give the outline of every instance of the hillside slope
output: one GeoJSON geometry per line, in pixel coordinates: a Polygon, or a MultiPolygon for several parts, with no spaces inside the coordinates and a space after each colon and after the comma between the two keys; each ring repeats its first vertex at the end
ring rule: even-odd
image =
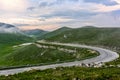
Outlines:
{"type": "Polygon", "coordinates": [[[33,41],[33,39],[29,37],[19,34],[15,34],[5,33],[0,33],[0,57],[1,57],[7,54],[12,52],[13,51],[12,47],[15,45],[19,44],[33,41]]]}
{"type": "Polygon", "coordinates": [[[0,23],[0,57],[1,57],[11,52],[12,52],[12,46],[15,45],[19,44],[33,41],[33,39],[32,38],[25,35],[16,27],[13,25],[4,23],[0,23]]]}
{"type": "MultiPolygon", "coordinates": [[[[95,50],[93,54],[93,51],[88,49],[82,48],[76,48],[77,52],[72,52],[72,53],[67,51],[66,53],[66,51],[62,51],[55,48],[56,49],[48,48],[41,48],[37,46],[34,44],[31,45],[25,46],[15,48],[14,47],[12,52],[7,54],[2,57],[0,55],[0,67],[11,66],[17,66],[26,65],[41,64],[48,64],[55,63],[64,62],[68,62],[72,61],[85,59],[97,56],[98,54],[95,50]]],[[[75,48],[69,47],[70,48],[66,47],[66,48],[70,49],[69,48],[73,49],[75,48]]]]}
{"type": "Polygon", "coordinates": [[[33,29],[35,30],[28,30],[22,31],[27,35],[33,37],[39,37],[49,32],[47,31],[46,31],[38,29],[33,29]]]}
{"type": "Polygon", "coordinates": [[[45,39],[53,37],[63,33],[63,32],[71,30],[72,29],[67,27],[64,27],[60,28],[54,31],[48,33],[42,36],[38,37],[38,39],[45,39]]]}
{"type": "Polygon", "coordinates": [[[15,43],[20,43],[30,41],[30,38],[32,41],[32,38],[28,37],[24,35],[19,34],[5,33],[0,33],[0,43],[3,44],[8,44],[12,43],[10,44],[15,43]]]}
{"type": "Polygon", "coordinates": [[[24,34],[20,29],[15,26],[14,25],[1,22],[0,23],[0,46],[2,44],[6,45],[4,44],[11,44],[20,43],[27,42],[32,40],[33,39],[29,37],[24,34]]]}
{"type": "MultiPolygon", "coordinates": [[[[42,38],[48,41],[55,41],[59,42],[72,43],[88,44],[94,45],[98,45],[111,46],[118,46],[119,48],[120,44],[119,46],[120,42],[120,28],[101,28],[89,27],[85,28],[87,27],[83,28],[85,27],[81,28],[73,29],[66,31],[65,31],[59,34],[54,33],[57,32],[59,33],[58,30],[57,30],[51,33],[57,34],[56,35],[46,38],[42,38]]],[[[46,35],[50,35],[48,34],[50,33],[46,34],[46,35]]]]}

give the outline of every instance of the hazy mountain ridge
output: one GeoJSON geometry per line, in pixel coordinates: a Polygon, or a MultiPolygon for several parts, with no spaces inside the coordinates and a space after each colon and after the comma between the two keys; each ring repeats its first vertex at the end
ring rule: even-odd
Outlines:
{"type": "Polygon", "coordinates": [[[36,37],[41,36],[45,34],[49,32],[47,31],[38,29],[34,29],[32,30],[24,30],[23,33],[29,36],[30,36],[36,37]]]}
{"type": "Polygon", "coordinates": [[[14,26],[14,25],[3,23],[0,22],[0,33],[22,33],[21,30],[14,26]]]}
{"type": "Polygon", "coordinates": [[[39,36],[38,39],[46,39],[60,34],[64,32],[64,31],[68,31],[72,29],[72,28],[67,27],[63,27],[61,28],[60,28],[51,32],[48,33],[42,36],[39,36]]]}
{"type": "Polygon", "coordinates": [[[18,28],[13,25],[4,23],[0,23],[0,44],[8,44],[21,43],[28,42],[32,40],[33,39],[27,36],[18,28]]]}

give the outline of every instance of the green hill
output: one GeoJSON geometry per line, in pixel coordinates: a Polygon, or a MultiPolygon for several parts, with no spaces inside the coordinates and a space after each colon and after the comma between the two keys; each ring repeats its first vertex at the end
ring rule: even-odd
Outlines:
{"type": "Polygon", "coordinates": [[[59,42],[72,43],[88,44],[95,45],[111,46],[115,46],[119,47],[120,45],[119,46],[120,42],[120,28],[103,28],[87,27],[83,27],[81,28],[77,28],[75,29],[63,30],[61,33],[60,29],[57,30],[50,33],[46,34],[48,37],[51,33],[56,35],[49,37],[42,38],[48,41],[55,41],[59,42]],[[58,33],[60,34],[56,34],[56,32],[58,33]]]}
{"type": "Polygon", "coordinates": [[[37,38],[35,37],[39,37],[49,32],[47,31],[46,31],[38,29],[35,29],[31,30],[26,30],[22,32],[29,36],[37,38]]]}
{"type": "Polygon", "coordinates": [[[12,44],[19,43],[28,42],[29,41],[33,39],[31,38],[21,34],[7,33],[0,33],[0,44],[12,44]]]}
{"type": "MultiPolygon", "coordinates": [[[[105,46],[103,47],[108,48],[114,50],[118,53],[120,54],[120,28],[99,28],[91,26],[85,26],[85,27],[73,29],[67,30],[69,31],[64,31],[61,33],[48,38],[45,38],[46,41],[51,41],[51,42],[55,41],[56,42],[71,43],[76,43],[90,45],[105,46]]],[[[111,64],[120,64],[120,58],[118,58],[118,59],[112,62],[109,63],[111,64]]],[[[58,29],[57,32],[59,32],[60,29],[58,29]]],[[[50,32],[52,33],[56,32],[56,31],[52,31],[54,32],[50,32]]],[[[48,34],[50,33],[46,34],[46,35],[50,35],[48,34]]]]}
{"type": "Polygon", "coordinates": [[[56,30],[48,33],[42,36],[39,36],[38,39],[45,39],[53,37],[63,33],[63,32],[71,30],[72,29],[67,27],[63,27],[61,28],[56,30]]]}
{"type": "Polygon", "coordinates": [[[65,62],[79,60],[93,57],[98,55],[98,54],[96,51],[93,55],[93,52],[90,50],[82,48],[77,49],[77,52],[71,53],[63,51],[58,50],[56,49],[44,48],[40,48],[33,44],[32,45],[24,46],[16,48],[13,48],[13,51],[1,57],[0,55],[0,67],[11,66],[19,66],[26,65],[41,64],[49,64],[54,63],[65,62]]]}
{"type": "Polygon", "coordinates": [[[0,22],[0,46],[2,44],[6,45],[4,44],[16,44],[30,41],[31,40],[33,39],[23,34],[21,30],[15,26],[11,24],[3,23],[0,22]]]}
{"type": "Polygon", "coordinates": [[[20,29],[16,27],[13,25],[5,23],[1,23],[0,21],[0,56],[4,56],[6,54],[10,53],[12,50],[12,46],[15,45],[28,42],[33,41],[33,39],[23,34],[20,29]]]}
{"type": "Polygon", "coordinates": [[[12,46],[15,45],[19,44],[33,41],[33,39],[24,35],[20,34],[8,33],[0,33],[0,55],[1,57],[13,51],[12,46]]]}

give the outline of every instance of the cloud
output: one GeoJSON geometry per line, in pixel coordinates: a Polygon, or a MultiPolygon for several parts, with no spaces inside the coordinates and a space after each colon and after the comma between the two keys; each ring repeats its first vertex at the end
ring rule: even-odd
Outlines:
{"type": "Polygon", "coordinates": [[[70,10],[62,10],[60,11],[56,11],[50,14],[40,15],[40,17],[48,18],[52,18],[59,17],[69,19],[78,19],[83,18],[81,19],[86,18],[96,15],[97,13],[94,12],[94,13],[88,11],[84,11],[80,10],[82,11],[70,10]],[[68,15],[68,13],[69,13],[69,14],[68,15]]]}
{"type": "Polygon", "coordinates": [[[11,12],[13,11],[16,12],[20,12],[25,10],[28,5],[28,4],[27,0],[0,0],[0,10],[8,12],[12,11],[11,12]]]}
{"type": "Polygon", "coordinates": [[[47,2],[43,2],[39,4],[39,7],[45,7],[51,5],[47,2]]]}
{"type": "Polygon", "coordinates": [[[13,23],[14,25],[18,27],[19,25],[19,27],[22,26],[32,26],[30,24],[26,24],[18,23],[13,23]]]}
{"type": "Polygon", "coordinates": [[[78,0],[54,0],[51,2],[48,1],[40,2],[39,7],[44,7],[57,5],[61,5],[67,3],[75,3],[80,1],[78,0]]]}
{"type": "Polygon", "coordinates": [[[115,10],[117,11],[113,11],[111,12],[111,16],[115,17],[114,18],[114,21],[117,21],[119,23],[118,21],[120,21],[120,10],[115,10]]]}
{"type": "Polygon", "coordinates": [[[95,16],[94,16],[86,21],[90,22],[88,21],[95,23],[93,24],[100,27],[120,27],[119,25],[120,25],[119,21],[120,23],[120,18],[114,15],[112,14],[114,13],[106,13],[102,14],[99,14],[95,16]]]}
{"type": "Polygon", "coordinates": [[[112,14],[115,15],[119,15],[120,17],[120,8],[119,10],[113,11],[112,14]]]}
{"type": "Polygon", "coordinates": [[[120,4],[120,0],[112,0],[118,3],[119,4],[120,4]]]}
{"type": "Polygon", "coordinates": [[[31,25],[36,25],[41,22],[37,19],[39,18],[0,18],[0,22],[1,20],[2,22],[12,24],[18,26],[25,26],[28,25],[26,26],[31,25]]]}
{"type": "Polygon", "coordinates": [[[30,7],[28,8],[26,9],[32,11],[37,7],[30,7]]]}
{"type": "Polygon", "coordinates": [[[117,5],[119,4],[115,1],[109,0],[84,0],[85,2],[90,3],[102,4],[108,6],[112,6],[117,5]]]}
{"type": "Polygon", "coordinates": [[[29,30],[35,29],[39,29],[51,31],[57,29],[59,25],[55,24],[43,24],[45,25],[32,26],[26,26],[18,27],[21,29],[26,30],[30,29],[29,30]]]}
{"type": "Polygon", "coordinates": [[[33,29],[37,28],[42,29],[46,29],[50,30],[52,29],[56,29],[57,27],[64,26],[78,27],[88,25],[107,26],[113,25],[111,26],[116,26],[120,25],[119,21],[120,7],[120,0],[0,0],[0,18],[0,22],[4,22],[16,25],[17,26],[20,28],[25,29],[33,29]],[[116,23],[115,21],[116,19],[116,23]]]}
{"type": "Polygon", "coordinates": [[[115,11],[120,9],[120,5],[111,6],[99,5],[97,7],[96,5],[96,10],[94,11],[99,12],[108,12],[115,11]]]}

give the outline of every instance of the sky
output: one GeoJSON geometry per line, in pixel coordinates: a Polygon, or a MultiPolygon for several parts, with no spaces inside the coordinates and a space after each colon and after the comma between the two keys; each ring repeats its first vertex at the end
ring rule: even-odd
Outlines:
{"type": "Polygon", "coordinates": [[[2,22],[12,24],[18,27],[18,28],[26,30],[31,29],[37,29],[50,30],[54,30],[61,27],[66,26],[73,28],[76,28],[84,26],[88,26],[107,27],[120,27],[120,0],[0,0],[0,22],[2,22]]]}

